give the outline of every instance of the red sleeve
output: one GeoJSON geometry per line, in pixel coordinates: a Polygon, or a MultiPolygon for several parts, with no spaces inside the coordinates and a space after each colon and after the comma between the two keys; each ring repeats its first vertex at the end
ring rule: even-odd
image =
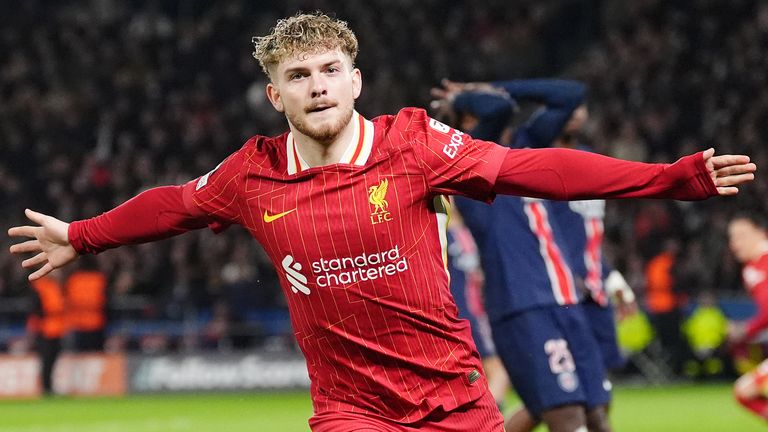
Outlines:
{"type": "Polygon", "coordinates": [[[184,185],[183,197],[185,206],[193,213],[202,213],[209,217],[208,226],[217,233],[222,231],[232,224],[241,223],[240,194],[243,183],[242,179],[247,151],[250,141],[239,150],[231,155],[208,173],[184,185]]]}
{"type": "Polygon", "coordinates": [[[757,308],[757,314],[747,322],[746,339],[749,340],[755,337],[762,331],[768,327],[768,278],[753,288],[753,295],[757,308]]]}
{"type": "Polygon", "coordinates": [[[207,218],[201,213],[193,214],[184,206],[182,186],[166,186],[148,190],[127,201],[114,209],[93,218],[72,222],[69,226],[68,234],[70,243],[79,254],[89,253],[96,254],[107,249],[125,245],[149,242],[166,238],[206,226],[207,218]]]}
{"type": "Polygon", "coordinates": [[[686,156],[671,164],[651,164],[621,160],[589,152],[575,150],[551,149],[509,149],[505,157],[493,189],[495,193],[561,200],[608,198],[662,198],[684,200],[698,200],[719,194],[707,170],[701,153],[686,156]]]}
{"type": "Polygon", "coordinates": [[[420,109],[405,109],[397,116],[408,120],[406,132],[413,145],[420,164],[425,173],[431,191],[436,194],[463,195],[479,200],[490,201],[494,196],[492,189],[507,150],[495,143],[474,139],[468,135],[427,116],[425,111],[420,109]]]}

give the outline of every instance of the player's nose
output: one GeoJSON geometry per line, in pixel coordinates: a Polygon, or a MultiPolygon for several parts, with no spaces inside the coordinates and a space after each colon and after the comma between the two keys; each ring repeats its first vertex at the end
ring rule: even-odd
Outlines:
{"type": "Polygon", "coordinates": [[[310,77],[310,83],[311,95],[313,98],[321,96],[327,95],[327,84],[325,78],[322,74],[312,74],[310,77]]]}

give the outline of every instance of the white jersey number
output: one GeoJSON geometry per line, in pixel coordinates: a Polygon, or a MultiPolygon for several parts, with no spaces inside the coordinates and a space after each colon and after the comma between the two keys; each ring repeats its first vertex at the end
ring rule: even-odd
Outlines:
{"type": "Polygon", "coordinates": [[[551,339],[545,342],[544,347],[545,352],[549,357],[549,365],[552,373],[557,374],[566,373],[575,371],[575,364],[572,355],[569,350],[567,342],[563,339],[551,339]]]}

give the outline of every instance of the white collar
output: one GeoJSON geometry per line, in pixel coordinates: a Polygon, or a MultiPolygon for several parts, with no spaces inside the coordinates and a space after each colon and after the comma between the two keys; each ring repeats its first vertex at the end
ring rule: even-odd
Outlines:
{"type": "MultiPolygon", "coordinates": [[[[366,119],[355,110],[351,119],[354,123],[354,130],[351,138],[347,146],[338,163],[362,166],[367,162],[372,150],[374,131],[374,127],[372,122],[366,119]]],[[[309,164],[303,159],[299,152],[292,133],[289,133],[286,142],[287,168],[289,175],[297,174],[310,168],[309,164]]]]}

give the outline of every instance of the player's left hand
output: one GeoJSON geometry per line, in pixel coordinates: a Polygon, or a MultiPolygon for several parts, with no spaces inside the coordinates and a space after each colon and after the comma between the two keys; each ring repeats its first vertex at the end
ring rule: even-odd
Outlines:
{"type": "Polygon", "coordinates": [[[635,298],[629,299],[625,298],[625,292],[621,291],[617,291],[614,297],[616,308],[617,318],[620,322],[625,319],[638,313],[638,306],[635,298]]]}
{"type": "Polygon", "coordinates": [[[726,155],[714,156],[715,150],[711,148],[703,152],[704,161],[720,196],[728,196],[737,194],[739,190],[737,186],[754,180],[754,173],[757,168],[755,164],[750,162],[750,157],[743,155],[726,155]]]}

